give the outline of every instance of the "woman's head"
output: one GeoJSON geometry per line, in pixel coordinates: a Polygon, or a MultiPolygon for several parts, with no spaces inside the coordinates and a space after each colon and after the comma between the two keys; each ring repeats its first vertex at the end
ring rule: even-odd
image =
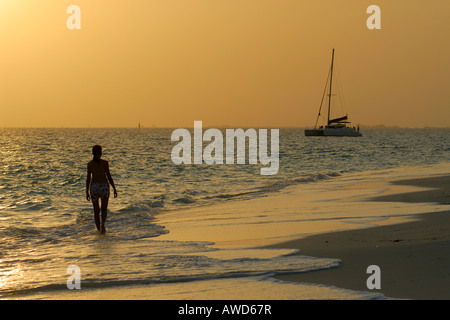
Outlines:
{"type": "Polygon", "coordinates": [[[94,157],[93,160],[97,162],[100,162],[100,158],[102,154],[102,147],[99,145],[95,145],[92,149],[92,153],[94,157]]]}

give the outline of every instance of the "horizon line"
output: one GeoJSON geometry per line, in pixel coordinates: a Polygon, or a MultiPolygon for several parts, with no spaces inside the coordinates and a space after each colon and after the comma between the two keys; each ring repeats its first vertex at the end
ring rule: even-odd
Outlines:
{"type": "MultiPolygon", "coordinates": [[[[41,126],[1,126],[0,129],[138,129],[136,130],[145,129],[166,129],[189,128],[194,128],[194,126],[149,126],[142,126],[136,127],[126,126],[122,127],[118,126],[92,127],[89,126],[85,127],[77,126],[70,127],[72,126],[47,126],[49,127],[41,126]]],[[[211,128],[228,129],[248,128],[263,129],[308,129],[312,127],[312,126],[267,126],[242,126],[220,125],[216,126],[211,125],[201,127],[205,129],[211,128]]],[[[377,125],[358,125],[362,129],[450,129],[450,126],[429,126],[417,127],[390,125],[385,125],[379,124],[377,125]]]]}

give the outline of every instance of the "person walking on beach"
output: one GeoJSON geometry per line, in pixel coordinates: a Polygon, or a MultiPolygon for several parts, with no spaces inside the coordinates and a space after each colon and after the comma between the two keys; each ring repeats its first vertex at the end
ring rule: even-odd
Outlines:
{"type": "Polygon", "coordinates": [[[97,229],[104,235],[106,231],[105,226],[109,196],[109,185],[113,186],[114,194],[114,198],[118,197],[114,182],[110,173],[108,161],[101,159],[102,152],[102,148],[100,145],[96,145],[92,148],[93,158],[88,164],[87,168],[86,191],[86,197],[87,201],[92,201],[94,212],[94,218],[97,229]],[[99,205],[99,197],[101,200],[101,208],[99,205]],[[101,222],[100,219],[100,210],[101,212],[101,222]]]}

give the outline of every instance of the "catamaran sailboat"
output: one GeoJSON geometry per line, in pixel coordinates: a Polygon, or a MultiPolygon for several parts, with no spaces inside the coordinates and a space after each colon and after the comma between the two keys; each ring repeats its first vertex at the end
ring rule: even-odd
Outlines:
{"type": "MultiPolygon", "coordinates": [[[[359,126],[357,129],[346,125],[350,123],[348,120],[348,116],[346,115],[338,118],[330,119],[332,90],[333,71],[334,57],[334,48],[332,54],[332,58],[329,81],[329,87],[328,112],[327,125],[323,126],[317,127],[318,120],[321,113],[322,104],[321,104],[315,127],[312,129],[305,129],[305,136],[348,136],[359,137],[363,135],[359,131],[359,126]]],[[[327,80],[327,86],[328,84],[328,78],[327,80]]],[[[323,97],[322,100],[323,103],[323,97]]]]}

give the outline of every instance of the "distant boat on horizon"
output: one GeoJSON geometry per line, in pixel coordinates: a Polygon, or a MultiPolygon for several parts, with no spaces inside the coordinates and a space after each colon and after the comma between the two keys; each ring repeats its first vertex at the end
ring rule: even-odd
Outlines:
{"type": "MultiPolygon", "coordinates": [[[[343,116],[338,118],[330,119],[331,107],[332,88],[333,72],[334,58],[334,54],[335,49],[332,50],[332,57],[329,81],[329,87],[328,112],[327,125],[317,128],[318,121],[321,114],[321,110],[326,90],[324,90],[324,94],[322,100],[314,129],[305,129],[305,136],[344,136],[361,137],[362,135],[359,131],[359,125],[357,129],[347,126],[350,122],[346,120],[348,120],[348,115],[343,116]]],[[[328,78],[326,83],[328,86],[328,78]]]]}

